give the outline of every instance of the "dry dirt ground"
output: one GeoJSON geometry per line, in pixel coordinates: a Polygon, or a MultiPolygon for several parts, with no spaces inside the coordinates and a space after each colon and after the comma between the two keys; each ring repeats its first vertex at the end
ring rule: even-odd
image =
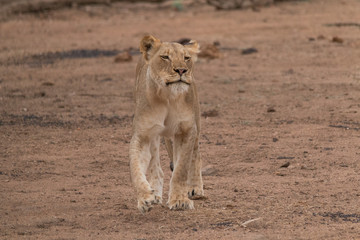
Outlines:
{"type": "MultiPolygon", "coordinates": [[[[104,6],[92,6],[19,16],[10,16],[0,24],[0,238],[5,239],[306,239],[360,239],[360,0],[313,0],[284,3],[261,9],[236,11],[217,11],[207,6],[191,6],[179,12],[169,8],[143,4],[118,4],[111,8],[104,6]],[[196,209],[191,211],[170,211],[164,203],[143,216],[137,209],[134,191],[130,184],[128,152],[134,103],[132,93],[136,63],[139,56],[136,51],[140,38],[147,33],[151,33],[163,40],[172,41],[185,37],[196,39],[203,44],[219,41],[221,58],[210,60],[202,57],[197,64],[195,72],[199,91],[202,113],[201,149],[204,166],[212,165],[203,180],[207,199],[194,202],[196,209]],[[114,54],[130,47],[133,60],[128,62],[114,62],[114,54]],[[258,51],[243,55],[242,50],[252,47],[258,51]]],[[[161,155],[165,178],[164,200],[168,193],[170,174],[169,161],[162,147],[161,155]]]]}

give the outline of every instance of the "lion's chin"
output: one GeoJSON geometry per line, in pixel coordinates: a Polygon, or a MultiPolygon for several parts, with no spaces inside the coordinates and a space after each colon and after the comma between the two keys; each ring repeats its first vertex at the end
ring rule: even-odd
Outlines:
{"type": "Polygon", "coordinates": [[[188,92],[189,88],[189,83],[186,83],[182,81],[179,81],[171,84],[167,84],[168,87],[171,92],[171,96],[172,95],[175,97],[179,96],[188,92]]]}

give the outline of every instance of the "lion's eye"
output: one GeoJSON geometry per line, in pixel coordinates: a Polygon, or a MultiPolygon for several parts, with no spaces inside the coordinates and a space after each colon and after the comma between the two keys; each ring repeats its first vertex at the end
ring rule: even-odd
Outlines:
{"type": "Polygon", "coordinates": [[[185,56],[184,59],[186,61],[190,60],[192,58],[188,56],[185,56]]]}
{"type": "Polygon", "coordinates": [[[164,60],[169,60],[169,56],[165,55],[161,55],[163,56],[159,56],[164,60]]]}

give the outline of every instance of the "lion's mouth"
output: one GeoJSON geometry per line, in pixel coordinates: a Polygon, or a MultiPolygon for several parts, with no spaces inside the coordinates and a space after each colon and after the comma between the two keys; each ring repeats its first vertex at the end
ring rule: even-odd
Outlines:
{"type": "Polygon", "coordinates": [[[167,82],[166,85],[168,86],[172,84],[179,83],[185,83],[185,84],[189,85],[191,84],[183,80],[179,79],[180,80],[169,82],[167,82]]]}

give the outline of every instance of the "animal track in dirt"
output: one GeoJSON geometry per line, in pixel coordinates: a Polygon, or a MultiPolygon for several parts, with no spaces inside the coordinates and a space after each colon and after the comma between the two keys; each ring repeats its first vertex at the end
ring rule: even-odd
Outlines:
{"type": "Polygon", "coordinates": [[[141,54],[138,50],[131,48],[125,50],[121,50],[113,49],[115,50],[93,49],[76,49],[65,51],[48,52],[44,53],[27,56],[21,59],[8,59],[7,64],[9,65],[13,64],[18,65],[26,64],[33,67],[40,67],[44,65],[53,64],[57,61],[68,59],[96,58],[103,57],[113,57],[119,54],[124,53],[129,53],[131,56],[141,54]]]}
{"type": "Polygon", "coordinates": [[[360,214],[354,213],[350,214],[346,214],[342,212],[334,212],[336,213],[329,212],[326,212],[322,213],[313,213],[314,216],[320,216],[325,218],[329,218],[334,221],[340,221],[338,220],[346,221],[354,223],[360,223],[360,214]]]}
{"type": "Polygon", "coordinates": [[[10,115],[3,114],[0,119],[0,126],[10,126],[17,125],[30,126],[51,127],[70,127],[75,124],[73,122],[60,120],[49,116],[39,116],[31,114],[27,115],[22,115],[8,114],[10,115]]]}
{"type": "Polygon", "coordinates": [[[58,119],[56,116],[52,116],[48,115],[40,116],[32,114],[26,115],[4,114],[0,116],[0,126],[12,126],[17,125],[28,126],[51,127],[69,128],[82,126],[87,123],[92,123],[99,124],[102,126],[116,125],[123,126],[128,126],[131,122],[132,116],[124,115],[126,116],[117,116],[119,115],[107,116],[102,114],[98,115],[81,116],[82,121],[70,121],[58,119]]]}

